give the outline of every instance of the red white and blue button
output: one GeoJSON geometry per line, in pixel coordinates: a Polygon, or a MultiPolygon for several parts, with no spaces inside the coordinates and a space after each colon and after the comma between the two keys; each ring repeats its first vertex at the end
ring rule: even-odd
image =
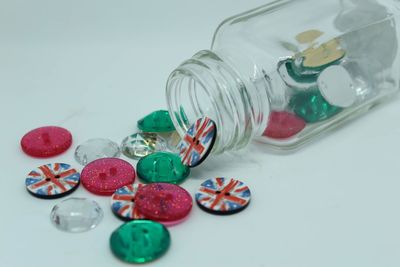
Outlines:
{"type": "Polygon", "coordinates": [[[195,196],[196,201],[200,208],[208,212],[216,214],[224,215],[233,214],[241,211],[249,205],[251,197],[251,193],[248,187],[244,183],[236,179],[219,177],[217,178],[209,179],[202,183],[195,196]]]}
{"type": "Polygon", "coordinates": [[[180,152],[180,157],[183,164],[190,167],[194,167],[202,163],[211,151],[216,139],[217,133],[216,125],[214,121],[207,117],[205,117],[197,120],[194,124],[190,126],[182,140],[178,145],[178,149],[180,152]]]}
{"type": "Polygon", "coordinates": [[[131,185],[124,186],[118,189],[114,193],[111,198],[111,208],[113,213],[119,218],[126,221],[137,219],[143,219],[144,217],[139,213],[135,204],[135,199],[137,190],[143,186],[143,184],[129,184],[131,185]]]}
{"type": "Polygon", "coordinates": [[[80,180],[80,173],[69,165],[62,163],[55,163],[43,165],[30,172],[27,177],[25,181],[27,191],[36,197],[40,198],[49,199],[59,198],[69,194],[73,192],[79,186],[80,180]]]}

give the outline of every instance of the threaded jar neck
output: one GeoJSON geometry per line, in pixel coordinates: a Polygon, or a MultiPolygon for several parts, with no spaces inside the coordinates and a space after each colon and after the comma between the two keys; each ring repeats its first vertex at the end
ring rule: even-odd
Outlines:
{"type": "Polygon", "coordinates": [[[189,127],[199,118],[207,116],[215,121],[217,126],[217,138],[214,146],[213,153],[219,154],[225,151],[239,149],[247,145],[253,137],[261,135],[266,126],[268,118],[269,106],[268,98],[266,94],[260,94],[251,82],[241,78],[232,66],[231,66],[213,51],[205,50],[197,53],[190,59],[184,62],[176,69],[171,74],[167,82],[166,95],[168,108],[173,122],[179,134],[183,136],[189,127]]]}

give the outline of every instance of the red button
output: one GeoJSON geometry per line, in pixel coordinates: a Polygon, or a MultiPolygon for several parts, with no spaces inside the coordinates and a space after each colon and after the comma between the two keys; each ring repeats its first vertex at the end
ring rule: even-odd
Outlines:
{"type": "Polygon", "coordinates": [[[30,156],[44,158],[55,156],[60,154],[64,152],[71,146],[72,142],[72,137],[71,133],[67,130],[63,128],[55,126],[47,126],[45,127],[41,127],[33,130],[24,135],[21,140],[21,146],[23,151],[30,156]]]}
{"type": "Polygon", "coordinates": [[[270,114],[268,125],[263,135],[271,138],[278,139],[282,139],[289,138],[295,135],[304,129],[307,123],[301,118],[291,113],[283,111],[284,112],[277,112],[275,111],[270,114]]]}
{"type": "Polygon", "coordinates": [[[131,164],[121,159],[115,158],[104,158],[93,161],[85,166],[81,173],[81,182],[84,187],[89,191],[95,194],[100,195],[112,195],[117,189],[129,184],[133,184],[135,179],[135,170],[131,164]]]}
{"type": "Polygon", "coordinates": [[[166,222],[179,221],[185,218],[190,213],[192,206],[192,199],[189,193],[184,189],[178,185],[163,183],[152,183],[154,184],[149,184],[139,189],[136,195],[136,206],[139,212],[146,218],[164,223],[166,222]]]}

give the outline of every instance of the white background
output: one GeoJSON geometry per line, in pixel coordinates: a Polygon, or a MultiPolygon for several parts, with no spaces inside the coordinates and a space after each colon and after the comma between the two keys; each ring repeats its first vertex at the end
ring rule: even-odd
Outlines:
{"type": "MultiPolygon", "coordinates": [[[[120,142],[125,136],[135,131],[137,120],[151,111],[165,107],[164,88],[168,75],[179,63],[199,50],[209,48],[213,32],[221,20],[229,16],[263,4],[267,0],[204,0],[200,1],[76,0],[63,1],[51,0],[0,0],[0,109],[1,125],[0,152],[1,166],[0,267],[94,266],[98,267],[127,266],[111,255],[108,243],[109,234],[122,223],[110,211],[109,198],[90,195],[82,186],[72,195],[76,197],[89,197],[99,202],[106,216],[97,229],[81,234],[70,234],[59,231],[51,225],[49,218],[50,209],[61,200],[42,200],[34,198],[25,191],[24,184],[25,176],[32,168],[54,161],[71,163],[80,168],[73,160],[73,147],[66,153],[53,159],[43,160],[30,158],[21,152],[18,142],[25,132],[42,125],[57,125],[65,127],[73,133],[75,146],[89,138],[104,137],[120,142]]],[[[227,217],[208,215],[195,206],[189,220],[182,224],[171,228],[172,244],[166,256],[148,265],[168,267],[222,266],[365,267],[400,266],[400,166],[398,153],[400,142],[400,100],[396,99],[381,106],[359,119],[309,145],[297,153],[286,155],[275,155],[254,144],[244,151],[220,157],[192,171],[191,177],[182,186],[193,193],[204,179],[218,176],[237,177],[246,182],[254,193],[249,208],[239,214],[227,217]]]]}

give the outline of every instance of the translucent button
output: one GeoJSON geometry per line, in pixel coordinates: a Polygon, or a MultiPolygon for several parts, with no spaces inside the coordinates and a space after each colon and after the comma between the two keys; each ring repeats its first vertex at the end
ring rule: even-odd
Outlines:
{"type": "Polygon", "coordinates": [[[161,137],[154,133],[135,133],[125,138],[122,142],[121,149],[123,154],[128,157],[134,159],[139,159],[143,157],[153,153],[157,151],[162,151],[166,150],[167,146],[166,141],[161,137]]]}
{"type": "Polygon", "coordinates": [[[168,112],[169,111],[163,110],[159,110],[151,113],[146,116],[138,121],[137,125],[140,130],[144,132],[170,132],[175,130],[175,128],[168,112]]]}
{"type": "Polygon", "coordinates": [[[167,228],[161,224],[156,222],[145,220],[134,220],[136,221],[131,221],[124,224],[118,228],[111,234],[110,241],[110,248],[114,255],[121,260],[130,263],[144,263],[152,261],[162,256],[168,250],[171,241],[169,232],[167,228]]]}
{"type": "Polygon", "coordinates": [[[60,230],[73,233],[84,232],[94,228],[100,223],[103,217],[103,212],[99,205],[94,201],[84,198],[69,198],[54,206],[52,210],[50,215],[52,223],[60,230]]]}
{"type": "Polygon", "coordinates": [[[138,176],[143,182],[148,183],[162,182],[171,183],[175,184],[183,182],[190,174],[190,170],[187,166],[183,165],[179,157],[175,154],[167,152],[158,152],[147,156],[139,160],[137,164],[137,170],[138,176]]]}
{"type": "Polygon", "coordinates": [[[97,159],[104,158],[114,158],[120,156],[120,149],[118,144],[108,139],[100,138],[96,138],[94,139],[90,139],[85,142],[81,144],[76,148],[74,156],[76,161],[81,165],[85,165],[97,159]]]}

